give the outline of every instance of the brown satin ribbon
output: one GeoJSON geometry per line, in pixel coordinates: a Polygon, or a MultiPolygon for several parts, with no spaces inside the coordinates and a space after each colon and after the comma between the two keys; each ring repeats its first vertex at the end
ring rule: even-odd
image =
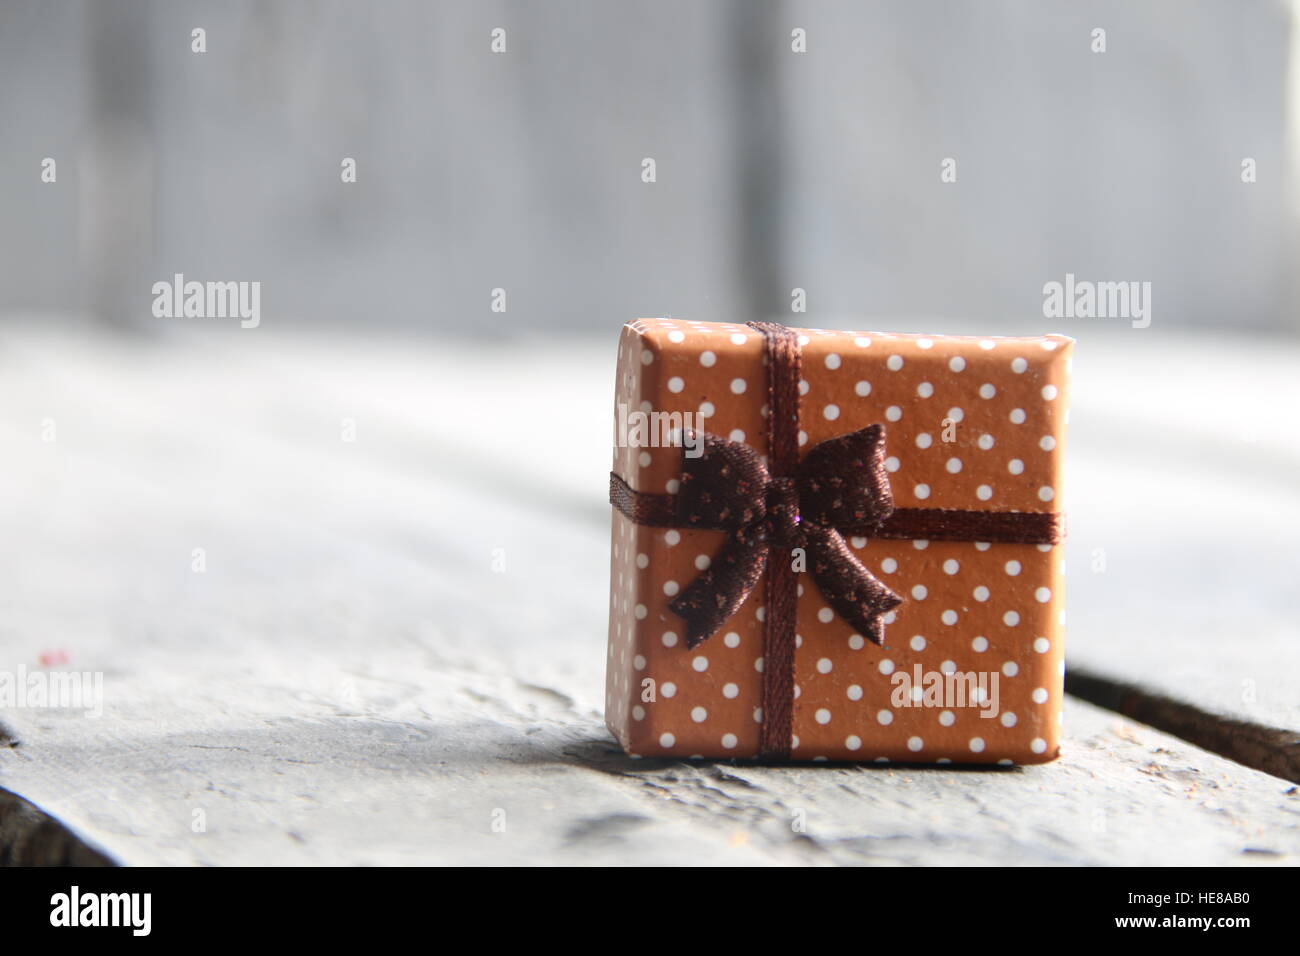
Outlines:
{"type": "Polygon", "coordinates": [[[903,601],[869,573],[844,542],[843,535],[888,538],[1055,544],[1063,539],[1063,517],[1060,513],[994,512],[946,509],[893,508],[883,463],[884,426],[877,425],[813,446],[800,462],[799,447],[801,357],[797,332],[776,323],[750,322],[765,337],[768,372],[768,454],[765,466],[751,448],[706,434],[702,459],[684,460],[681,490],[676,494],[639,493],[613,472],[610,477],[610,503],[634,523],[658,527],[706,528],[729,531],[728,542],[710,566],[669,605],[687,624],[686,646],[693,647],[709,637],[745,601],[766,569],[760,751],[765,758],[788,758],[792,742],[798,576],[786,550],[805,548],[811,575],[834,610],[877,644],[883,643],[882,615],[903,601]]]}

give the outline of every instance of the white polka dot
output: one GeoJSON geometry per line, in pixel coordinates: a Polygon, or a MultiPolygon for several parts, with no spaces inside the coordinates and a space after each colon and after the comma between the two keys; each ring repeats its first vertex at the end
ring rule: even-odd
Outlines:
{"type": "Polygon", "coordinates": [[[1035,599],[1040,603],[1047,603],[1051,598],[1052,594],[1050,589],[1044,586],[1040,586],[1035,591],[1035,599]]]}
{"type": "Polygon", "coordinates": [[[913,736],[908,739],[907,745],[909,750],[915,752],[920,751],[923,747],[923,739],[917,736],[913,736]]]}
{"type": "Polygon", "coordinates": [[[1008,626],[1017,626],[1020,621],[1020,617],[1017,611],[1012,610],[1006,612],[1003,616],[1004,623],[1008,626]]]}
{"type": "Polygon", "coordinates": [[[704,707],[700,706],[695,706],[691,712],[691,717],[694,722],[701,723],[707,719],[708,713],[704,707]]]}
{"type": "Polygon", "coordinates": [[[947,559],[943,564],[943,571],[949,575],[954,575],[958,573],[960,567],[959,562],[954,559],[947,559]]]}
{"type": "Polygon", "coordinates": [[[972,752],[979,753],[985,749],[985,741],[980,737],[973,737],[969,742],[969,747],[972,752]]]}
{"type": "Polygon", "coordinates": [[[746,335],[741,333],[735,333],[731,335],[731,342],[736,345],[745,345],[748,339],[746,335]]]}
{"type": "Polygon", "coordinates": [[[660,639],[665,647],[672,647],[676,645],[678,640],[678,635],[672,631],[665,631],[660,639]]]}
{"type": "Polygon", "coordinates": [[[667,386],[670,391],[676,393],[683,391],[685,384],[684,380],[678,376],[673,376],[668,381],[667,386]]]}
{"type": "Polygon", "coordinates": [[[918,395],[923,398],[928,398],[932,396],[934,391],[934,388],[932,384],[928,382],[923,382],[918,385],[916,390],[918,395]]]}
{"type": "Polygon", "coordinates": [[[992,399],[996,394],[996,387],[990,383],[985,383],[980,386],[979,393],[980,397],[984,399],[992,399]]]}
{"type": "Polygon", "coordinates": [[[823,416],[828,420],[835,420],[839,417],[840,411],[839,407],[834,404],[827,404],[823,410],[823,416]]]}
{"type": "Polygon", "coordinates": [[[707,670],[709,665],[708,658],[700,655],[693,658],[692,663],[693,669],[698,672],[703,672],[707,670]]]}
{"type": "Polygon", "coordinates": [[[828,607],[823,607],[818,610],[817,616],[820,622],[825,623],[830,623],[834,618],[834,611],[828,607]]]}
{"type": "Polygon", "coordinates": [[[1040,448],[1045,451],[1052,451],[1056,446],[1056,439],[1052,436],[1048,435],[1041,438],[1039,444],[1040,448]]]}
{"type": "Polygon", "coordinates": [[[914,635],[909,642],[911,649],[915,651],[921,651],[925,649],[927,642],[925,638],[921,635],[914,635]]]}
{"type": "Polygon", "coordinates": [[[665,534],[664,540],[668,546],[675,546],[680,542],[681,538],[680,532],[674,529],[670,529],[665,534]]]}
{"type": "Polygon", "coordinates": [[[995,440],[993,435],[986,433],[981,435],[978,441],[978,447],[982,450],[990,450],[995,445],[995,440]]]}
{"type": "Polygon", "coordinates": [[[857,395],[864,397],[869,395],[871,391],[871,382],[863,380],[856,383],[855,387],[855,391],[857,395]]]}
{"type": "Polygon", "coordinates": [[[668,596],[674,596],[678,593],[679,587],[677,582],[669,580],[664,583],[663,588],[664,593],[668,596]]]}
{"type": "Polygon", "coordinates": [[[1007,561],[1004,567],[1005,573],[1011,576],[1019,575],[1022,569],[1020,562],[1015,560],[1007,561]]]}
{"type": "Polygon", "coordinates": [[[1011,362],[1011,367],[1014,372],[1018,374],[1023,373],[1027,368],[1027,361],[1022,357],[1017,357],[1011,362]]]}
{"type": "Polygon", "coordinates": [[[833,668],[833,662],[828,658],[822,658],[818,660],[816,667],[819,673],[824,674],[830,673],[833,668]]]}
{"type": "Polygon", "coordinates": [[[860,685],[854,684],[847,687],[846,696],[851,700],[856,701],[862,699],[864,693],[863,689],[860,685]]]}
{"type": "Polygon", "coordinates": [[[676,742],[675,736],[671,733],[662,733],[659,739],[660,747],[669,748],[674,746],[676,742]]]}
{"type": "Polygon", "coordinates": [[[641,451],[638,456],[638,463],[643,468],[647,468],[651,465],[652,459],[650,453],[646,451],[641,451]]]}
{"type": "Polygon", "coordinates": [[[954,372],[960,372],[964,370],[966,366],[965,359],[959,356],[953,356],[949,362],[949,368],[954,372]]]}
{"type": "Polygon", "coordinates": [[[948,410],[947,417],[955,422],[961,422],[964,418],[964,411],[959,407],[953,407],[948,410]]]}
{"type": "Polygon", "coordinates": [[[637,604],[634,610],[635,617],[639,620],[644,620],[648,613],[648,609],[642,604],[637,604]]]}
{"type": "Polygon", "coordinates": [[[733,394],[742,394],[746,391],[747,385],[746,380],[739,378],[735,378],[730,384],[730,389],[733,394]]]}
{"type": "Polygon", "coordinates": [[[636,560],[636,564],[639,569],[644,569],[648,567],[649,561],[648,555],[644,553],[638,553],[636,560]]]}
{"type": "Polygon", "coordinates": [[[919,499],[927,499],[930,494],[930,487],[926,484],[922,483],[915,486],[914,491],[915,497],[919,499]]]}
{"type": "Polygon", "coordinates": [[[1033,701],[1040,704],[1045,703],[1048,699],[1048,691],[1044,688],[1039,687],[1033,691],[1031,696],[1033,701]]]}
{"type": "Polygon", "coordinates": [[[1004,726],[1009,728],[1015,726],[1017,722],[1017,716],[1012,712],[1004,712],[1001,716],[1000,720],[1003,725],[1004,726]]]}
{"type": "Polygon", "coordinates": [[[916,340],[916,343],[919,348],[926,350],[933,348],[934,343],[932,339],[923,337],[916,340]]]}
{"type": "Polygon", "coordinates": [[[699,413],[701,417],[710,417],[714,415],[716,410],[714,404],[706,401],[699,406],[699,413]]]}
{"type": "Polygon", "coordinates": [[[735,429],[730,432],[729,437],[730,440],[737,443],[744,443],[746,438],[746,434],[743,430],[735,429]]]}
{"type": "Polygon", "coordinates": [[[638,654],[634,656],[633,663],[635,670],[643,670],[646,665],[646,660],[643,655],[638,654]]]}
{"type": "Polygon", "coordinates": [[[845,748],[850,751],[856,751],[860,749],[862,743],[860,738],[855,735],[850,735],[845,740],[845,748]]]}
{"type": "Polygon", "coordinates": [[[1014,408],[1009,415],[1009,420],[1014,424],[1022,424],[1026,419],[1026,414],[1024,410],[1020,408],[1014,408]]]}
{"type": "Polygon", "coordinates": [[[923,585],[917,584],[911,590],[912,597],[916,600],[924,600],[928,594],[927,588],[923,585]]]}
{"type": "Polygon", "coordinates": [[[992,497],[993,493],[992,487],[986,484],[980,484],[975,491],[978,499],[986,501],[992,497]]]}
{"type": "Polygon", "coordinates": [[[722,690],[723,694],[726,698],[733,699],[737,697],[739,693],[739,689],[737,684],[729,682],[724,685],[722,690]]]}
{"type": "Polygon", "coordinates": [[[931,435],[925,432],[921,432],[916,437],[915,442],[918,447],[922,449],[930,448],[933,440],[931,435]]]}
{"type": "Polygon", "coordinates": [[[1051,501],[1055,495],[1054,489],[1049,486],[1042,486],[1038,492],[1038,496],[1043,502],[1051,501]]]}
{"type": "Polygon", "coordinates": [[[724,638],[724,643],[727,647],[732,648],[739,646],[740,642],[740,635],[735,632],[728,632],[724,638]]]}
{"type": "Polygon", "coordinates": [[[893,722],[894,716],[891,711],[883,709],[877,712],[876,719],[882,725],[888,725],[893,722]]]}
{"type": "Polygon", "coordinates": [[[955,722],[955,716],[952,711],[944,710],[938,716],[939,723],[944,726],[952,726],[955,722]]]}
{"type": "Polygon", "coordinates": [[[863,348],[870,347],[871,343],[871,338],[863,336],[854,337],[854,344],[863,348]]]}
{"type": "Polygon", "coordinates": [[[829,723],[831,719],[831,712],[825,708],[820,708],[815,713],[814,717],[817,722],[824,725],[829,723]]]}
{"type": "Polygon", "coordinates": [[[1016,475],[1023,473],[1024,469],[1024,464],[1022,460],[1018,459],[1011,459],[1007,466],[1009,473],[1016,475]]]}
{"type": "Polygon", "coordinates": [[[854,634],[849,637],[848,642],[850,649],[855,651],[860,650],[865,646],[865,639],[862,635],[854,634]]]}
{"type": "Polygon", "coordinates": [[[716,355],[714,352],[706,350],[701,353],[699,359],[700,363],[705,367],[711,367],[715,365],[716,361],[716,355]]]}
{"type": "Polygon", "coordinates": [[[668,338],[670,342],[677,343],[682,343],[685,339],[685,334],[677,329],[668,333],[668,338]]]}
{"type": "Polygon", "coordinates": [[[941,618],[942,623],[950,626],[955,624],[958,619],[958,615],[956,611],[951,609],[947,609],[942,613],[941,618]]]}
{"type": "Polygon", "coordinates": [[[1047,748],[1047,742],[1042,738],[1034,738],[1031,742],[1030,746],[1032,751],[1037,754],[1040,754],[1045,752],[1047,748]]]}
{"type": "Polygon", "coordinates": [[[888,357],[886,364],[888,369],[892,371],[899,371],[903,366],[904,362],[902,356],[894,354],[888,357]]]}
{"type": "Polygon", "coordinates": [[[1038,653],[1046,653],[1050,648],[1050,641],[1045,637],[1037,637],[1033,643],[1033,649],[1038,653]]]}
{"type": "Polygon", "coordinates": [[[996,346],[996,342],[990,339],[981,339],[978,344],[982,350],[993,350],[996,346]]]}
{"type": "Polygon", "coordinates": [[[902,409],[898,406],[894,405],[888,407],[885,412],[885,416],[888,421],[895,422],[900,420],[902,416],[902,409]]]}
{"type": "Polygon", "coordinates": [[[807,395],[810,390],[810,384],[805,380],[801,379],[799,383],[799,391],[800,395],[807,395]]]}
{"type": "Polygon", "coordinates": [[[1002,670],[1005,676],[1012,677],[1016,676],[1019,672],[1019,668],[1017,663],[1013,661],[1008,661],[1002,666],[1002,670]]]}
{"type": "Polygon", "coordinates": [[[982,542],[978,541],[974,543],[976,550],[983,552],[990,550],[991,544],[988,542],[982,542]]]}
{"type": "Polygon", "coordinates": [[[830,353],[825,358],[824,363],[827,368],[833,370],[840,368],[841,364],[841,356],[835,353],[830,353]]]}
{"type": "Polygon", "coordinates": [[[979,653],[986,651],[989,645],[986,637],[978,636],[972,640],[972,649],[979,653]]]}
{"type": "Polygon", "coordinates": [[[1050,384],[1043,386],[1041,391],[1042,397],[1046,400],[1050,401],[1056,399],[1058,392],[1056,386],[1050,384]]]}
{"type": "Polygon", "coordinates": [[[982,585],[976,587],[972,592],[975,599],[980,602],[988,602],[991,593],[987,587],[982,585]]]}
{"type": "Polygon", "coordinates": [[[878,666],[879,673],[886,675],[892,674],[895,669],[895,665],[893,661],[887,658],[881,660],[878,666]]]}
{"type": "Polygon", "coordinates": [[[738,739],[736,735],[732,733],[727,733],[722,736],[721,741],[722,746],[726,749],[734,749],[738,744],[738,739]]]}
{"type": "Polygon", "coordinates": [[[698,570],[707,570],[711,563],[711,559],[709,556],[701,554],[696,557],[695,561],[695,565],[698,570]]]}
{"type": "Polygon", "coordinates": [[[962,470],[963,464],[959,458],[953,457],[948,459],[945,465],[947,471],[951,474],[957,474],[962,470]]]}
{"type": "Polygon", "coordinates": [[[643,350],[640,357],[642,365],[648,365],[652,364],[654,357],[653,353],[647,350],[643,350]]]}
{"type": "Polygon", "coordinates": [[[885,459],[884,465],[887,471],[891,472],[897,472],[901,466],[898,458],[894,456],[891,456],[885,459]]]}
{"type": "Polygon", "coordinates": [[[893,558],[884,558],[881,563],[881,570],[885,573],[893,573],[898,569],[897,561],[893,558]]]}
{"type": "Polygon", "coordinates": [[[645,711],[643,707],[639,705],[635,705],[631,712],[634,719],[639,721],[644,719],[645,711]]]}

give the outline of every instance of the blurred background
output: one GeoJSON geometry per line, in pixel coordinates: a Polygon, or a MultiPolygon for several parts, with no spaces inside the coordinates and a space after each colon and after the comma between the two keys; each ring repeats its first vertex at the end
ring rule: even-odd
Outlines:
{"type": "MultiPolygon", "coordinates": [[[[218,4],[140,0],[3,0],[0,12],[0,310],[84,314],[149,335],[164,329],[149,313],[151,282],[180,271],[195,279],[260,279],[265,322],[492,337],[539,330],[612,335],[626,317],[660,313],[714,320],[789,312],[792,288],[807,292],[807,325],[859,325],[863,316],[941,331],[1042,332],[1042,285],[1071,271],[1081,278],[1152,282],[1155,327],[1239,329],[1295,334],[1296,199],[1289,186],[1295,155],[1294,7],[1274,0],[1060,4],[807,0],[472,2],[249,0],[218,4]],[[40,181],[43,158],[57,160],[58,187],[40,181]],[[340,182],[342,158],[356,159],[357,183],[340,182]],[[940,182],[940,162],[956,159],[956,183],[940,182]],[[506,289],[507,312],[490,311],[492,289],[506,289]],[[193,28],[206,30],[206,53],[191,52],[193,28]],[[505,53],[491,53],[493,29],[504,29],[505,53]],[[1255,160],[1256,182],[1241,182],[1244,158],[1255,160]],[[642,182],[643,159],[655,159],[656,182],[642,182]]],[[[1123,323],[1063,319],[1052,328],[1074,334],[1123,323]]]]}

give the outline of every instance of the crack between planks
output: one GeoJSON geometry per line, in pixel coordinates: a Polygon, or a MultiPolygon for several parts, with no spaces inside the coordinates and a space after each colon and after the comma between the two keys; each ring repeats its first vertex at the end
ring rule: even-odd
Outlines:
{"type": "Polygon", "coordinates": [[[116,861],[84,841],[60,821],[27,800],[0,787],[0,866],[117,866],[116,861]]]}
{"type": "Polygon", "coordinates": [[[1066,667],[1065,692],[1097,706],[1130,718],[1247,767],[1296,783],[1300,783],[1300,733],[1209,712],[1186,702],[1137,685],[1083,669],[1066,667]]]}

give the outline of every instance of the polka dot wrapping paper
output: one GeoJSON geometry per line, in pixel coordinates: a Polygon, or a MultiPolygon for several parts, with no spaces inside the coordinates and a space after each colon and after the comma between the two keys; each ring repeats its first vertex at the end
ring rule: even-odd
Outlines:
{"type": "MultiPolygon", "coordinates": [[[[1058,754],[1064,659],[1063,545],[989,541],[903,540],[844,535],[857,560],[904,601],[884,617],[884,646],[875,645],[833,611],[810,574],[798,574],[790,759],[948,763],[1038,763],[1058,754]]],[[[874,424],[884,425],[884,466],[895,508],[992,512],[1061,512],[1071,339],[1057,335],[1020,338],[911,335],[800,329],[799,442],[801,451],[874,424]]],[[[607,724],[627,752],[643,756],[758,757],[763,696],[765,592],[762,581],[714,634],[693,649],[686,648],[684,621],[668,605],[717,558],[728,538],[725,531],[639,525],[614,508],[606,710],[607,724]]],[[[703,430],[768,455],[768,371],[763,334],[744,325],[646,318],[625,325],[619,342],[612,473],[638,493],[676,494],[683,474],[683,428],[703,430]]]]}

